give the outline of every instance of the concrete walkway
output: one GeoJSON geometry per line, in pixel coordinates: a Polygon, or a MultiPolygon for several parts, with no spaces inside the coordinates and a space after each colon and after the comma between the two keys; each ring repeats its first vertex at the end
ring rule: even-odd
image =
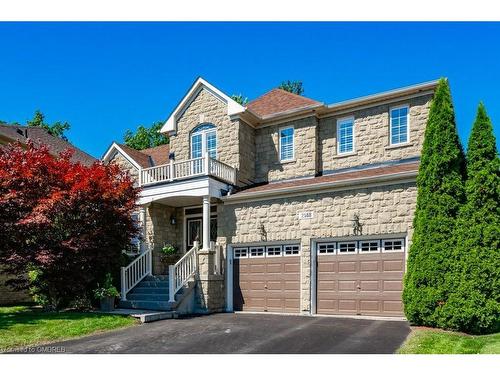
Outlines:
{"type": "Polygon", "coordinates": [[[408,323],[403,321],[392,321],[323,317],[290,316],[263,314],[232,314],[231,313],[180,319],[165,320],[50,345],[63,347],[65,353],[179,353],[281,353],[285,354],[298,353],[394,353],[406,338],[410,331],[408,323]]]}

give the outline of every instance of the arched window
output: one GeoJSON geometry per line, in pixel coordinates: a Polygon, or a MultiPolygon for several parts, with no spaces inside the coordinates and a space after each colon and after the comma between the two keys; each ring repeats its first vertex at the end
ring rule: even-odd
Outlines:
{"type": "Polygon", "coordinates": [[[203,156],[207,151],[211,158],[217,158],[217,138],[216,129],[215,125],[206,123],[198,126],[191,132],[191,158],[198,158],[203,156]]]}

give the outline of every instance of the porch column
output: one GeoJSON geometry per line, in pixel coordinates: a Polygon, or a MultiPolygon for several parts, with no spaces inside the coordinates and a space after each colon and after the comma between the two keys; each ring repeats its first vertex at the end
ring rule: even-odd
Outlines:
{"type": "Polygon", "coordinates": [[[210,246],[210,196],[204,196],[203,199],[203,217],[202,222],[203,220],[202,226],[203,226],[202,230],[203,236],[202,249],[205,250],[209,250],[210,246]]]}
{"type": "Polygon", "coordinates": [[[140,218],[142,226],[142,240],[140,246],[141,253],[145,252],[147,249],[147,217],[146,212],[148,205],[142,205],[139,210],[140,212],[140,218]]]}

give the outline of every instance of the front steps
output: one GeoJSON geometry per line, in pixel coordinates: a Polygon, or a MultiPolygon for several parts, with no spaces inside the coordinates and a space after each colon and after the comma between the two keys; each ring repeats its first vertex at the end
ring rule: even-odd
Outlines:
{"type": "Polygon", "coordinates": [[[165,318],[177,316],[177,309],[181,312],[189,313],[192,306],[189,302],[183,303],[186,298],[193,296],[194,282],[188,282],[187,286],[181,289],[175,296],[175,302],[169,302],[169,280],[168,275],[156,275],[154,276],[147,276],[132,289],[126,296],[127,301],[120,301],[119,306],[122,309],[128,309],[151,310],[157,312],[171,312],[171,315],[165,314],[165,318]]]}
{"type": "Polygon", "coordinates": [[[169,302],[169,283],[167,275],[158,275],[156,276],[147,276],[132,289],[126,296],[127,301],[120,301],[119,308],[130,309],[154,310],[159,311],[173,311],[174,304],[169,302]]]}

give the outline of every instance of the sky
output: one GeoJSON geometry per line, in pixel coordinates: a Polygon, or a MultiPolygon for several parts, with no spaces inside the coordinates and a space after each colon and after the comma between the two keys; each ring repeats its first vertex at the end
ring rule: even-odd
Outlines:
{"type": "Polygon", "coordinates": [[[466,144],[479,101],[483,101],[492,120],[498,142],[500,135],[500,23],[284,23],[14,23],[2,22],[0,28],[0,120],[25,124],[39,108],[46,116],[47,122],[66,121],[72,125],[67,135],[73,144],[96,157],[101,157],[113,141],[121,142],[125,131],[166,119],[199,75],[229,95],[240,93],[252,100],[278,85],[284,80],[299,80],[303,82],[306,96],[329,104],[444,77],[448,78],[451,86],[460,138],[466,144]]]}

